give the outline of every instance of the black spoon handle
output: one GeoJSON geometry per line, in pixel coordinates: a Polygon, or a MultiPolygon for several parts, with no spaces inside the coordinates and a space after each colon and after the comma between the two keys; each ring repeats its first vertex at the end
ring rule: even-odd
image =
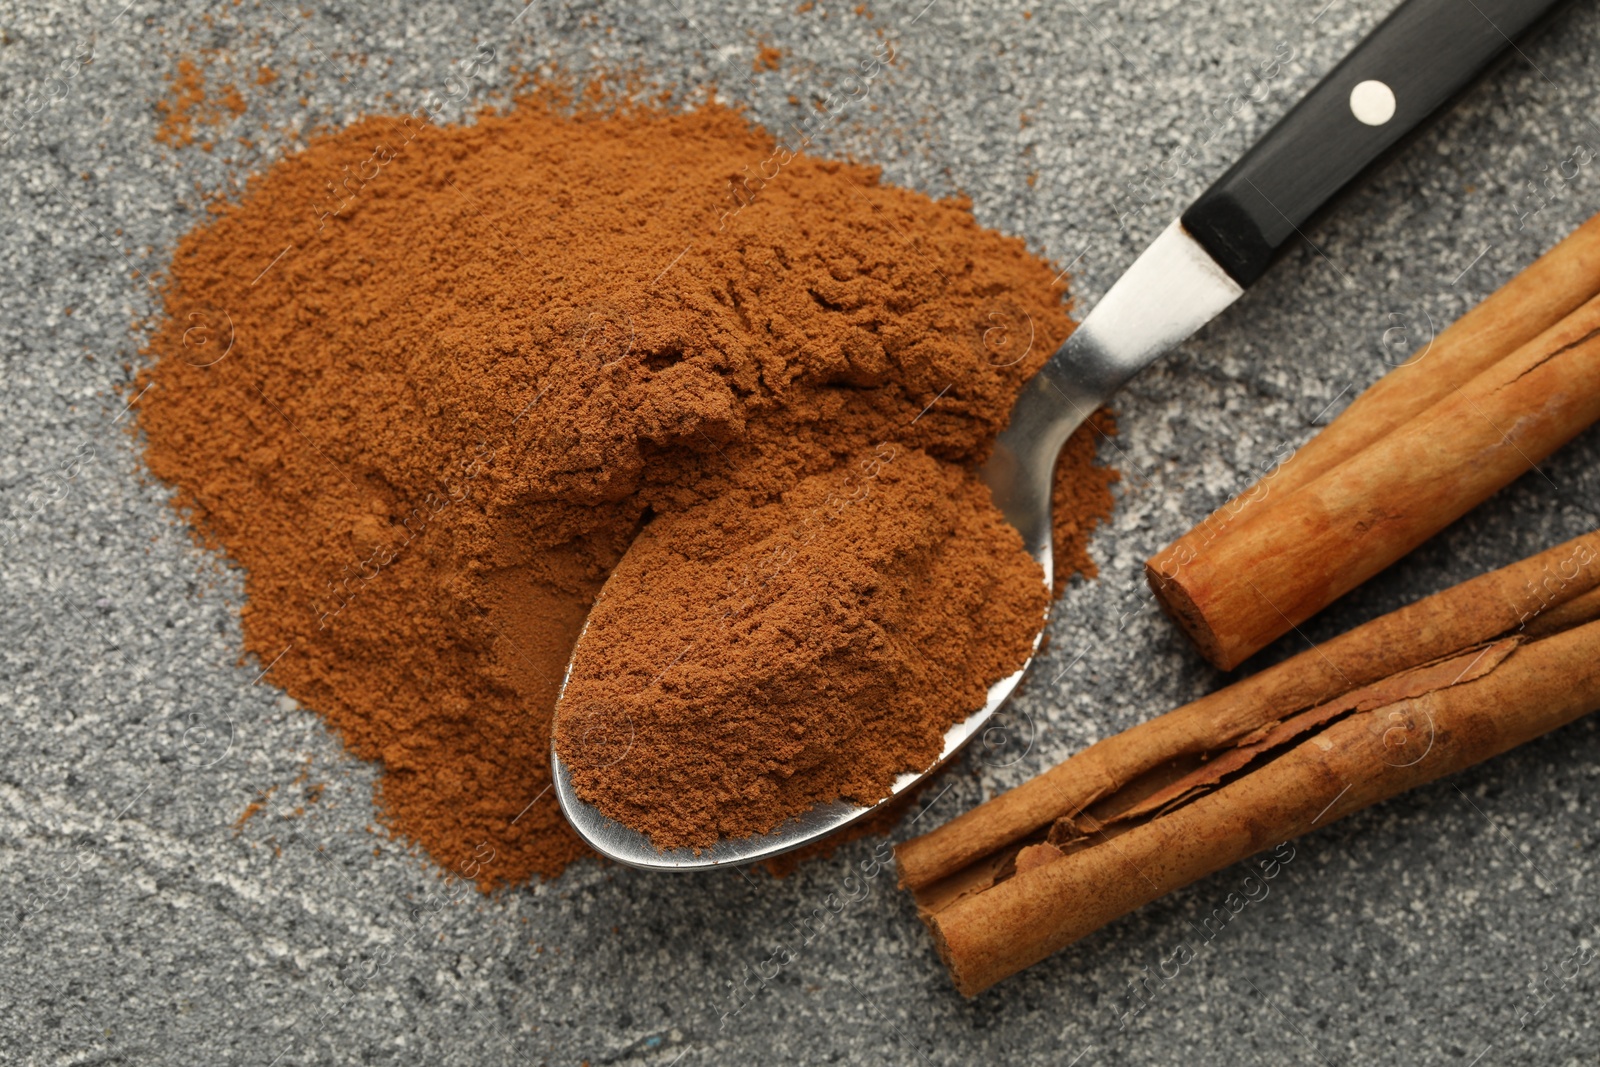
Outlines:
{"type": "Polygon", "coordinates": [[[1241,286],[1248,286],[1260,276],[1307,219],[1376,160],[1484,73],[1518,39],[1567,0],[1406,0],[1182,215],[1183,226],[1241,286]]]}

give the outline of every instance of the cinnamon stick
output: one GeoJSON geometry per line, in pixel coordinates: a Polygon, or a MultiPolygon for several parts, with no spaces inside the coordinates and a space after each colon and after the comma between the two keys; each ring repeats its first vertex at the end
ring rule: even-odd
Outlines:
{"type": "Polygon", "coordinates": [[[1514,632],[1537,629],[1585,597],[1600,598],[1600,533],[1590,533],[1498,570],[1489,572],[1389,613],[1186,706],[1101,741],[1062,764],[942,826],[898,847],[897,862],[901,884],[914,890],[930,886],[1041,830],[1059,818],[1076,814],[1138,782],[1152,780],[1164,769],[1235,743],[1263,727],[1358,688],[1514,632]]]}
{"type": "Polygon", "coordinates": [[[1400,558],[1549,455],[1600,417],[1600,296],[1594,298],[1403,425],[1273,503],[1271,511],[1240,524],[1201,549],[1174,546],[1147,563],[1147,577],[1162,604],[1213,663],[1228,670],[1400,558]]]}
{"type": "Polygon", "coordinates": [[[1277,675],[1265,686],[1242,683],[1085,750],[1022,788],[1054,796],[1046,820],[1020,829],[1010,793],[897,850],[897,861],[960,991],[970,996],[1149,901],[1232,863],[1408,789],[1477,763],[1600,707],[1600,540],[1591,535],[1402,610],[1347,635],[1337,662],[1359,664],[1361,649],[1386,658],[1380,643],[1403,632],[1402,623],[1446,619],[1442,609],[1455,608],[1472,617],[1453,636],[1481,633],[1512,617],[1511,633],[1474,642],[1304,707],[1294,692],[1292,661],[1262,674],[1277,675]],[[1524,598],[1539,576],[1563,568],[1572,577],[1532,620],[1500,599],[1519,586],[1524,598]],[[952,834],[1005,843],[953,868],[947,842],[952,834]]]}

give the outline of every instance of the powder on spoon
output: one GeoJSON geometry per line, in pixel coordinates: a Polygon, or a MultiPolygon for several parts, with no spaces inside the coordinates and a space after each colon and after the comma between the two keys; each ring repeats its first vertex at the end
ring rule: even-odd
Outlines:
{"type": "MultiPolygon", "coordinates": [[[[385,821],[451,869],[488,886],[556,872],[587,852],[562,819],[549,789],[550,714],[569,655],[593,597],[640,529],[703,505],[758,510],[886,442],[967,468],[983,459],[1021,384],[1072,328],[1051,269],[1017,241],[978,227],[966,205],[881,185],[876,169],[795,154],[727,108],[575,112],[564,101],[528,100],[470,126],[437,127],[418,117],[365,119],[277,163],[179,243],[138,406],[151,471],[176,486],[176,504],[245,571],[244,642],[276,684],[325,717],[356,755],[382,763],[378,802],[385,821]]],[[[1109,478],[1081,446],[1059,470],[1084,510],[1064,559],[1080,559],[1089,530],[1109,509],[1109,478]]]]}
{"type": "Polygon", "coordinates": [[[1030,652],[1049,598],[1039,567],[969,470],[887,443],[835,470],[804,479],[779,502],[753,508],[721,498],[656,519],[634,542],[593,608],[556,717],[556,743],[578,793],[604,813],[648,834],[658,848],[711,846],[719,838],[764,833],[819,802],[840,799],[868,805],[886,796],[898,773],[925,769],[939,756],[946,728],[983,706],[988,685],[1018,670],[1030,652]]]}

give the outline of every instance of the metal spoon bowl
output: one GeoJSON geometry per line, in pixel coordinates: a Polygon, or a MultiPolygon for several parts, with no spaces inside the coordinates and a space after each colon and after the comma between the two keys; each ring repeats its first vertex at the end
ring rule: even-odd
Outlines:
{"type": "MultiPolygon", "coordinates": [[[[1040,563],[1046,588],[1052,586],[1053,562],[1051,510],[1052,480],[1057,455],[1069,436],[1130,377],[1236,299],[1242,290],[1175,221],[1147,250],[1021,392],[982,476],[1003,516],[1021,533],[1026,550],[1040,563]]],[[[568,772],[552,742],[551,757],[555,792],[563,813],[580,836],[601,854],[630,866],[658,870],[694,870],[763,860],[799,848],[874,812],[935,772],[983,730],[1025,676],[1043,637],[1043,623],[1022,668],[990,686],[985,705],[947,731],[939,758],[921,771],[900,774],[888,795],[870,807],[837,802],[820,804],[766,834],[721,840],[708,849],[657,850],[644,834],[605,816],[574,793],[568,772]]],[[[588,632],[586,626],[572,655],[575,660],[588,632]]]]}

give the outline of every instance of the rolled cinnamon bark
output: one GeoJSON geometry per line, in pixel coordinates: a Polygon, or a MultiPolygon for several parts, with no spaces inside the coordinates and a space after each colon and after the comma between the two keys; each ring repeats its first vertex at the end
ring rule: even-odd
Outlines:
{"type": "Polygon", "coordinates": [[[1161,603],[1213,663],[1228,670],[1394,562],[1549,455],[1600,417],[1600,297],[1596,297],[1420,414],[1273,503],[1271,510],[1240,524],[1202,547],[1176,545],[1147,563],[1147,576],[1161,603]]]}
{"type": "Polygon", "coordinates": [[[1162,770],[1232,745],[1256,731],[1353,690],[1512,633],[1548,626],[1564,627],[1600,614],[1600,533],[1591,533],[1403,607],[1195,702],[1103,740],[1056,767],[940,827],[897,847],[896,857],[901,885],[937,897],[960,882],[959,874],[1041,832],[1057,819],[1073,816],[1140,783],[1160,779],[1162,770]],[[1595,607],[1572,612],[1572,606],[1588,597],[1595,607]],[[929,890],[942,880],[949,883],[944,890],[929,890]]]}
{"type": "Polygon", "coordinates": [[[1592,621],[1538,640],[1516,637],[1454,657],[1420,676],[1394,678],[1367,693],[1358,690],[1312,722],[1279,724],[1288,739],[1274,748],[1270,737],[1263,738],[1246,773],[1173,802],[1152,815],[1145,810],[1119,822],[1081,817],[1043,841],[1031,842],[954,893],[918,892],[919,906],[958,989],[969,997],[1151,900],[1253,854],[1406,790],[1486,759],[1600,708],[1600,621],[1592,621]]]}
{"type": "Polygon", "coordinates": [[[1600,707],[1600,533],[1592,533],[1403,608],[1226,689],[1101,742],[1018,788],[895,850],[902,884],[909,886],[960,991],[970,996],[1140,905],[1250,855],[1389,796],[1473,764],[1600,707]]]}

